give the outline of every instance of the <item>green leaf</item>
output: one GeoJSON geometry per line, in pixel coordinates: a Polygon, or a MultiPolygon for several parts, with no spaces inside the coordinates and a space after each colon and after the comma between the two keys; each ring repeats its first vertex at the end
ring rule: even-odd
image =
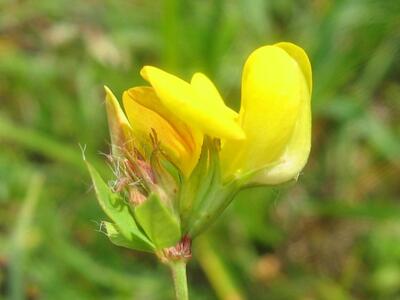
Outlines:
{"type": "Polygon", "coordinates": [[[119,231],[115,224],[110,222],[104,221],[103,220],[102,225],[105,230],[105,233],[113,244],[117,246],[138,250],[144,250],[142,249],[138,249],[138,248],[137,244],[132,242],[124,237],[119,231]]]}
{"type": "Polygon", "coordinates": [[[129,248],[133,248],[132,247],[129,240],[128,240],[120,233],[115,225],[116,224],[110,223],[112,222],[103,221],[101,226],[105,229],[105,233],[109,238],[112,243],[118,246],[129,248]]]}
{"type": "Polygon", "coordinates": [[[174,246],[179,241],[181,237],[180,225],[175,215],[167,209],[167,207],[163,204],[158,196],[154,194],[151,194],[146,201],[135,208],[135,214],[138,221],[146,233],[158,249],[174,246]]]}
{"type": "Polygon", "coordinates": [[[153,252],[154,246],[139,228],[129,210],[129,208],[119,196],[111,191],[108,186],[103,180],[94,167],[87,163],[87,166],[91,176],[96,193],[98,202],[103,210],[115,224],[116,229],[121,236],[131,244],[130,248],[143,251],[153,252]]]}

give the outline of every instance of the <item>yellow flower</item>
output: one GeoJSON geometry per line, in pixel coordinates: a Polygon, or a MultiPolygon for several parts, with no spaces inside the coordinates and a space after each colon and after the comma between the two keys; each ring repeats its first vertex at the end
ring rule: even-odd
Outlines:
{"type": "MultiPolygon", "coordinates": [[[[110,90],[106,89],[109,115],[115,113],[114,122],[122,124],[121,128],[115,129],[113,143],[124,141],[123,146],[137,149],[143,153],[148,152],[147,146],[156,138],[172,162],[188,177],[191,173],[199,159],[204,136],[221,139],[222,143],[220,156],[223,178],[227,180],[246,177],[252,182],[267,184],[277,184],[297,177],[307,160],[310,151],[311,127],[310,103],[312,83],[310,63],[306,54],[300,47],[290,43],[279,43],[274,45],[261,47],[251,54],[244,67],[242,82],[242,102],[239,114],[227,107],[215,86],[204,74],[195,73],[189,83],[155,67],[147,66],[142,69],[141,74],[152,86],[132,88],[124,92],[123,99],[124,106],[129,122],[125,118],[110,90]]],[[[110,122],[111,132],[115,126],[110,122]]]]}
{"type": "Polygon", "coordinates": [[[221,157],[224,174],[238,176],[249,172],[253,175],[252,182],[264,184],[278,184],[296,178],[308,159],[311,145],[311,109],[310,105],[312,85],[312,75],[310,62],[304,50],[291,43],[282,42],[271,46],[264,46],[254,51],[245,63],[242,81],[242,99],[240,113],[240,124],[246,135],[246,139],[242,141],[226,141],[222,150],[221,157]]]}
{"type": "MultiPolygon", "coordinates": [[[[101,206],[114,222],[106,224],[108,237],[116,244],[135,249],[164,253],[160,256],[167,261],[174,252],[157,251],[161,249],[167,250],[181,241],[189,241],[209,227],[229,204],[238,190],[249,184],[273,185],[296,179],[308,159],[311,145],[311,105],[312,75],[310,62],[304,50],[292,43],[280,43],[273,45],[260,47],[251,54],[245,63],[242,79],[241,107],[239,114],[227,107],[214,84],[203,74],[197,73],[187,82],[155,67],[145,66],[140,73],[151,86],[129,88],[123,94],[124,113],[110,89],[106,88],[106,105],[112,145],[112,153],[109,157],[116,177],[109,187],[92,167],[88,165],[101,206]]],[[[182,255],[190,255],[190,250],[182,255]]]]}

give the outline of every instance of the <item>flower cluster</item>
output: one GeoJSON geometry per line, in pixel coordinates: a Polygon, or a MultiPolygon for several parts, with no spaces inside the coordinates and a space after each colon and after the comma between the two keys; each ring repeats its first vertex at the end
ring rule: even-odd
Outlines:
{"type": "Polygon", "coordinates": [[[163,259],[172,259],[178,255],[190,256],[190,241],[209,226],[228,205],[237,191],[250,184],[274,185],[296,179],[307,161],[311,143],[311,113],[310,104],[312,84],[311,66],[306,53],[294,44],[284,42],[259,48],[250,55],[245,64],[242,79],[241,109],[238,113],[226,106],[216,87],[203,73],[197,73],[187,82],[156,67],[146,66],[140,71],[142,76],[151,86],[133,87],[124,92],[122,98],[125,114],[111,90],[106,87],[106,103],[112,146],[110,160],[114,167],[116,178],[111,187],[103,182],[93,167],[89,166],[100,204],[113,221],[104,223],[109,237],[115,244],[135,249],[155,252],[163,259]]]}

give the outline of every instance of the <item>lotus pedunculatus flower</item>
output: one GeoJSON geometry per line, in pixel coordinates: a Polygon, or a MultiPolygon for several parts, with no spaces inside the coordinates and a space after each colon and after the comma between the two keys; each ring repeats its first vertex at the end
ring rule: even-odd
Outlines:
{"type": "Polygon", "coordinates": [[[191,256],[190,244],[192,239],[207,228],[222,212],[241,188],[251,185],[275,185],[297,179],[308,159],[311,143],[311,109],[310,105],[312,85],[311,65],[305,51],[292,43],[283,42],[258,48],[248,58],[243,68],[240,112],[235,111],[226,106],[218,90],[209,78],[201,73],[195,73],[189,83],[154,66],[145,66],[140,72],[150,86],[133,87],[124,92],[122,97],[124,112],[110,89],[106,87],[106,105],[111,138],[112,152],[110,158],[116,177],[110,184],[105,184],[93,167],[89,166],[100,204],[113,222],[104,222],[104,227],[111,241],[118,245],[156,253],[161,260],[166,262],[184,260],[191,256]]]}

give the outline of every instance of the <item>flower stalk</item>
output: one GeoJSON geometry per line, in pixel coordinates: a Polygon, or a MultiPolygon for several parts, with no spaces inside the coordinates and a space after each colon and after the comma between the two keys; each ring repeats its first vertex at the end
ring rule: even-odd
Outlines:
{"type": "Polygon", "coordinates": [[[179,260],[173,261],[168,264],[171,270],[175,289],[176,300],[188,300],[189,298],[188,287],[187,282],[186,267],[187,263],[185,259],[181,259],[179,260]]]}

